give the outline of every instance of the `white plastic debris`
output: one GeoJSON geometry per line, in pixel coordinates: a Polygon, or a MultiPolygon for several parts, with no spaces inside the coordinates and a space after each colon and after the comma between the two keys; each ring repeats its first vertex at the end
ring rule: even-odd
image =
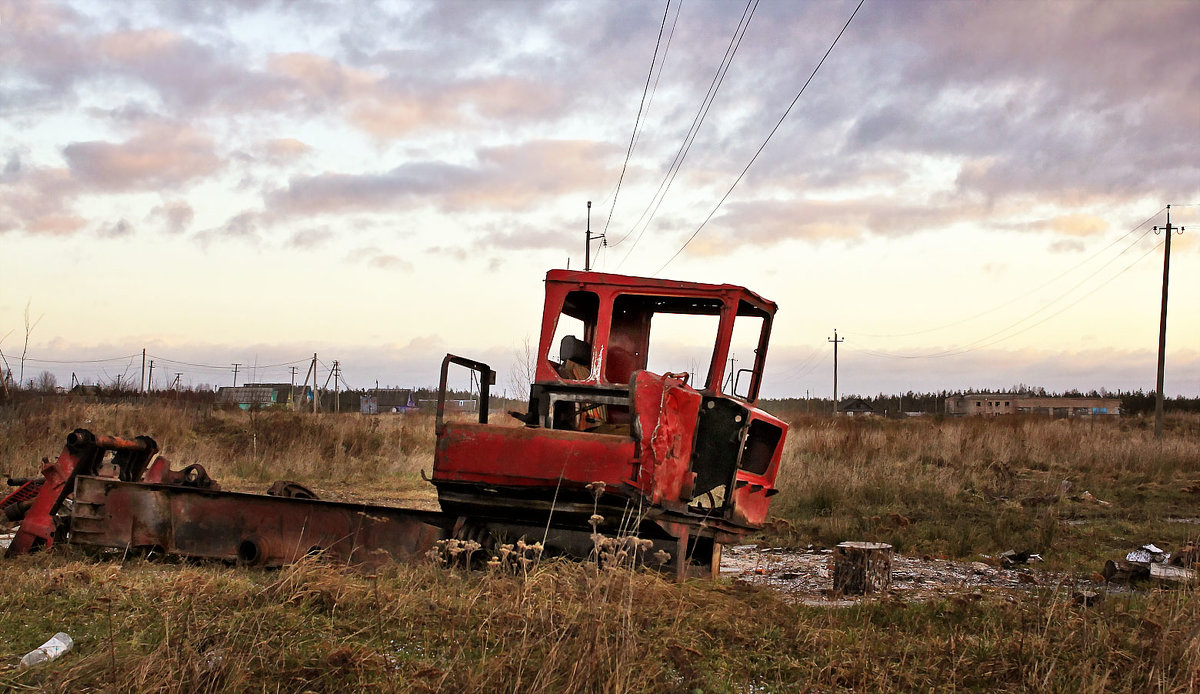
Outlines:
{"type": "Polygon", "coordinates": [[[73,640],[67,633],[59,632],[38,648],[26,654],[20,661],[20,666],[25,668],[56,659],[70,650],[73,646],[73,640]]]}
{"type": "Polygon", "coordinates": [[[1162,563],[1169,560],[1170,555],[1166,553],[1155,545],[1153,543],[1144,545],[1140,548],[1127,553],[1126,560],[1145,564],[1154,563],[1162,563]]]}

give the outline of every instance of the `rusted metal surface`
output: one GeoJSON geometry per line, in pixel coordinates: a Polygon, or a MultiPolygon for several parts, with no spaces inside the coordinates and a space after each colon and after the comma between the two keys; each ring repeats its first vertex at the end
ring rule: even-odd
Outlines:
{"type": "Polygon", "coordinates": [[[5,554],[9,557],[27,553],[39,547],[49,548],[53,545],[56,533],[55,516],[65,498],[71,493],[74,477],[79,474],[94,474],[102,463],[106,452],[114,451],[112,461],[123,474],[140,474],[157,451],[157,444],[147,436],[130,440],[111,436],[97,436],[84,429],[76,429],[67,436],[65,447],[55,462],[45,464],[42,470],[43,485],[25,514],[12,542],[5,554]]]}
{"type": "MultiPolygon", "coordinates": [[[[755,407],[776,305],[742,287],[662,280],[596,273],[553,270],[546,275],[546,297],[528,413],[515,413],[525,428],[439,422],[432,479],[445,511],[470,517],[570,531],[590,517],[591,508],[603,516],[623,517],[634,508],[637,520],[625,529],[675,541],[691,555],[700,542],[710,552],[763,524],[772,495],[787,425],[755,407]],[[655,315],[713,316],[717,322],[711,357],[703,383],[689,384],[685,374],[656,374],[646,370],[655,315]],[[746,317],[759,327],[753,366],[725,379],[735,321],[746,317]],[[606,483],[602,498],[592,499],[584,489],[595,480],[606,483]],[[724,392],[725,384],[743,383],[739,394],[724,392]],[[559,339],[561,318],[572,326],[559,339]]],[[[487,366],[449,354],[443,362],[440,390],[444,398],[447,366],[453,363],[488,372],[487,366]]]]}
{"type": "Polygon", "coordinates": [[[581,488],[592,481],[602,480],[617,484],[632,479],[636,471],[635,444],[628,436],[609,435],[527,428],[490,426],[471,423],[448,422],[437,440],[434,482],[469,482],[516,487],[536,487],[553,491],[561,479],[568,485],[581,488]]]}
{"type": "Polygon", "coordinates": [[[305,486],[295,482],[280,480],[273,483],[266,492],[267,495],[289,498],[318,499],[317,494],[305,486]]]}
{"type": "Polygon", "coordinates": [[[683,380],[644,371],[635,373],[632,398],[635,417],[635,433],[641,442],[640,472],[637,483],[651,504],[678,503],[691,497],[693,474],[690,469],[695,431],[702,396],[696,391],[686,386],[683,380]]]}
{"type": "Polygon", "coordinates": [[[122,549],[153,549],[180,556],[233,561],[256,566],[281,566],[316,552],[333,561],[355,565],[374,566],[390,560],[403,561],[417,559],[447,535],[446,517],[439,513],[387,507],[219,491],[155,484],[123,482],[107,478],[81,476],[76,479],[70,542],[80,546],[122,549]]]}
{"type": "Polygon", "coordinates": [[[42,488],[44,481],[40,478],[32,479],[8,480],[9,485],[17,488],[0,500],[0,520],[6,520],[10,522],[20,521],[32,506],[34,500],[42,488]]]}
{"type": "Polygon", "coordinates": [[[187,466],[179,471],[171,470],[168,460],[159,456],[151,465],[144,474],[140,481],[157,484],[164,484],[215,490],[220,490],[219,484],[209,476],[205,468],[198,463],[187,466]]]}
{"type": "Polygon", "coordinates": [[[442,428],[445,410],[448,370],[450,364],[460,365],[479,373],[480,393],[479,422],[485,425],[488,421],[488,405],[490,394],[490,386],[495,384],[496,373],[486,364],[453,355],[448,353],[443,360],[440,372],[440,383],[437,401],[435,427],[439,432],[442,428]]]}

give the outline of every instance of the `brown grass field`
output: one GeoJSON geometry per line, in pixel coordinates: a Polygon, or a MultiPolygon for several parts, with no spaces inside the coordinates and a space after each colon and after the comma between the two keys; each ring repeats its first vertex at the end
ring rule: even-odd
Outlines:
{"type": "MultiPolygon", "coordinates": [[[[218,564],[91,557],[68,548],[0,562],[0,691],[482,691],[576,692],[1111,691],[1200,692],[1200,601],[1194,588],[1149,587],[1112,592],[1090,608],[1073,603],[1068,589],[981,590],[914,603],[883,595],[846,608],[806,607],[777,592],[726,580],[673,583],[650,571],[600,570],[588,563],[546,561],[518,574],[450,569],[428,564],[390,566],[371,576],[314,561],[279,570],[245,569],[218,564]],[[76,639],[75,649],[55,662],[21,671],[13,666],[19,657],[61,629],[76,639]]],[[[1105,561],[1149,541],[1171,550],[1200,535],[1200,525],[1167,520],[1200,517],[1200,437],[1200,417],[1171,417],[1161,444],[1143,420],[1086,421],[1011,418],[903,421],[794,418],[773,510],[776,520],[758,540],[777,546],[829,545],[848,539],[889,541],[901,553],[971,559],[1008,550],[1040,552],[1047,561],[1034,570],[1090,576],[1105,561]]],[[[418,472],[432,463],[433,433],[430,418],[231,412],[163,405],[81,405],[49,398],[0,409],[0,474],[32,475],[42,457],[58,455],[66,432],[81,426],[99,433],[154,436],[175,468],[201,461],[226,489],[261,491],[274,479],[295,479],[328,497],[427,506],[435,497],[418,472]]]]}

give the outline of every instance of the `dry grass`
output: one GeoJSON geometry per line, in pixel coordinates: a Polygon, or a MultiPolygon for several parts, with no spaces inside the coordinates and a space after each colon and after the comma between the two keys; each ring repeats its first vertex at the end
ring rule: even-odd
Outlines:
{"type": "Polygon", "coordinates": [[[906,605],[883,601],[840,610],[807,608],[788,603],[771,591],[703,582],[672,584],[653,574],[550,561],[524,575],[443,569],[431,565],[393,566],[374,578],[310,561],[279,571],[112,561],[95,562],[66,552],[1,562],[0,663],[10,663],[60,628],[76,638],[76,649],[55,663],[26,671],[0,669],[0,688],[28,687],[42,691],[329,691],[726,692],[996,690],[1096,692],[1144,690],[1191,692],[1200,690],[1200,600],[1190,591],[1114,597],[1087,609],[1052,591],[1020,602],[1001,595],[906,605]]]}
{"type": "Polygon", "coordinates": [[[777,538],[785,541],[831,543],[853,538],[887,541],[903,551],[960,556],[1011,549],[1041,551],[1064,568],[1081,560],[1103,560],[1117,551],[1151,541],[1177,543],[1196,537],[1197,525],[1163,522],[1169,516],[1200,516],[1197,495],[1183,490],[1200,479],[1200,416],[1182,415],[1170,419],[1163,442],[1155,441],[1149,421],[1129,420],[1094,421],[1036,418],[975,418],[944,420],[818,419],[796,421],[790,432],[773,513],[788,522],[779,524],[777,538]],[[1086,491],[1111,505],[1070,500],[1086,491]],[[1060,496],[1064,479],[1074,489],[1060,496]]]}
{"type": "MultiPolygon", "coordinates": [[[[0,688],[42,691],[318,691],[738,692],[979,690],[1093,692],[1127,691],[1200,692],[1200,597],[1192,590],[1155,590],[1116,594],[1087,609],[1057,591],[981,594],[909,605],[887,598],[844,609],[802,607],[771,591],[721,582],[668,583],[655,573],[600,569],[593,563],[544,562],[525,571],[465,571],[426,564],[389,566],[373,577],[311,560],[277,571],[86,556],[68,549],[0,562],[0,688]],[[58,661],[26,671],[6,667],[60,629],[76,638],[76,648],[58,661]]],[[[1196,497],[1181,488],[1200,477],[1200,419],[1174,419],[1161,447],[1141,421],[1097,423],[1046,420],[851,422],[813,419],[793,426],[775,510],[783,520],[771,541],[883,539],[905,550],[965,555],[1034,542],[1058,568],[1090,572],[1096,559],[1137,541],[1180,542],[1192,526],[1158,522],[1161,515],[1197,515],[1196,497]],[[1025,497],[1054,495],[1065,478],[1113,506],[1069,502],[1022,506],[1025,497]]],[[[386,496],[421,484],[416,471],[432,461],[432,422],[427,419],[223,412],[155,407],[60,405],[51,410],[0,411],[0,471],[32,473],[40,456],[56,454],[66,431],[82,425],[96,432],[154,436],[177,466],[200,460],[223,482],[252,486],[287,477],[312,485],[386,496]]]]}
{"type": "Polygon", "coordinates": [[[284,411],[249,412],[166,402],[109,405],[81,404],[54,398],[50,407],[33,401],[0,412],[0,472],[15,476],[34,475],[42,457],[56,458],[68,432],[80,426],[96,433],[126,436],[147,435],[155,439],[175,469],[199,461],[226,489],[259,488],[276,479],[292,479],[318,488],[376,490],[384,497],[393,492],[426,488],[417,471],[432,466],[434,435],[431,415],[375,416],[295,413],[284,411]]]}

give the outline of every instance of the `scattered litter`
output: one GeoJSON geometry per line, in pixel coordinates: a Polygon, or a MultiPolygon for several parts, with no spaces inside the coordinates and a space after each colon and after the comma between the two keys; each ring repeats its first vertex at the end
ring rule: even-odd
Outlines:
{"type": "Polygon", "coordinates": [[[0,534],[0,549],[5,549],[5,550],[9,547],[15,536],[15,533],[8,533],[4,534],[0,534]]]}
{"type": "Polygon", "coordinates": [[[1105,580],[1111,582],[1131,582],[1152,578],[1162,581],[1191,584],[1197,582],[1197,568],[1200,568],[1200,548],[1194,541],[1190,541],[1176,553],[1169,553],[1152,543],[1144,545],[1128,553],[1125,559],[1110,560],[1105,563],[1103,574],[1105,580]]]}
{"type": "Polygon", "coordinates": [[[1089,491],[1085,491],[1077,497],[1079,501],[1087,503],[1092,503],[1103,506],[1112,506],[1111,502],[1102,500],[1097,498],[1089,491]]]}
{"type": "Polygon", "coordinates": [[[1141,563],[1145,564],[1154,563],[1160,563],[1168,561],[1170,556],[1152,543],[1144,545],[1140,548],[1130,552],[1125,556],[1126,561],[1141,563]]]}
{"type": "Polygon", "coordinates": [[[1009,567],[1020,564],[1027,564],[1033,556],[1038,556],[1028,552],[1017,552],[1013,550],[1007,550],[999,555],[1000,564],[1004,567],[1009,567]]]}
{"type": "Polygon", "coordinates": [[[27,668],[45,662],[51,661],[71,650],[74,644],[72,638],[66,633],[58,632],[41,646],[26,654],[20,661],[20,667],[27,668]]]}
{"type": "Polygon", "coordinates": [[[1151,577],[1162,581],[1190,584],[1196,582],[1196,571],[1192,569],[1160,563],[1152,563],[1149,568],[1151,577]]]}

